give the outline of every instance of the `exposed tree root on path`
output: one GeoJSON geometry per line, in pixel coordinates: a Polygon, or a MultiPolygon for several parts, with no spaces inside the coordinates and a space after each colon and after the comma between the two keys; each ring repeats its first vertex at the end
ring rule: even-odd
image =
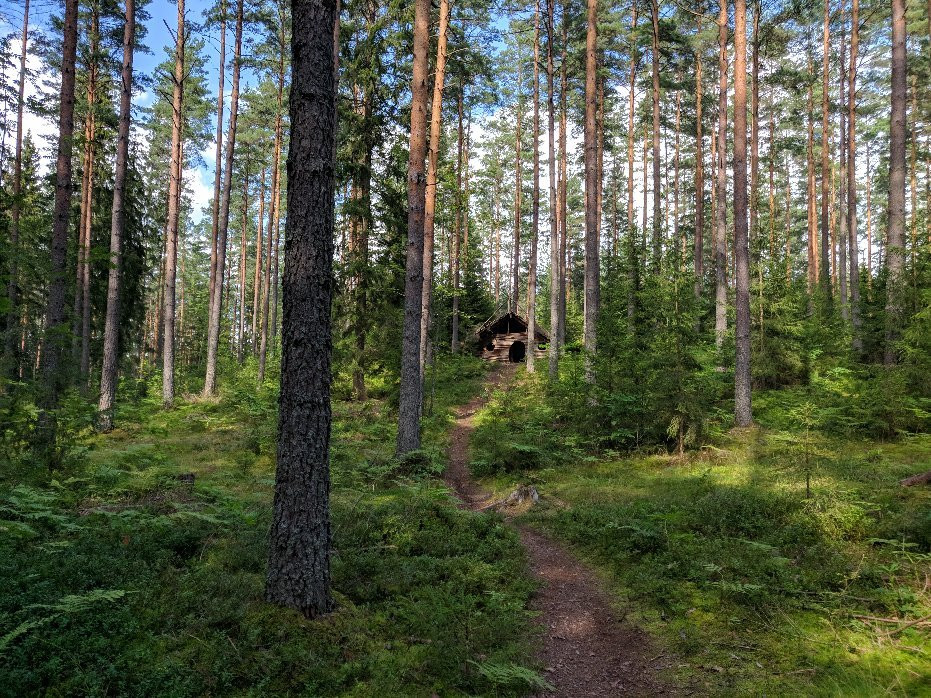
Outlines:
{"type": "MultiPolygon", "coordinates": [[[[666,666],[665,657],[650,648],[650,641],[645,632],[625,621],[618,613],[594,572],[552,538],[529,527],[515,524],[527,553],[532,574],[542,583],[531,605],[538,612],[543,642],[538,657],[548,682],[554,686],[554,692],[545,694],[565,697],[650,696],[674,695],[674,691],[658,678],[658,671],[666,666]]],[[[485,392],[460,409],[451,436],[449,463],[444,479],[457,495],[463,507],[475,511],[498,509],[507,515],[512,507],[496,501],[472,479],[469,470],[469,442],[475,413],[486,401],[488,392],[510,381],[514,374],[515,366],[499,366],[490,376],[485,392]]],[[[523,500],[533,499],[528,490],[523,500]]]]}

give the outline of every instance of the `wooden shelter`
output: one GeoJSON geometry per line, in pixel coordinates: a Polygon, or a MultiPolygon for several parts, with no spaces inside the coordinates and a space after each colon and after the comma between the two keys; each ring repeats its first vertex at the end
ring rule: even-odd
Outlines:
{"type": "MultiPolygon", "coordinates": [[[[496,313],[478,328],[476,335],[479,356],[487,361],[511,363],[521,363],[525,360],[528,347],[528,322],[524,316],[514,312],[505,312],[501,314],[496,313]]],[[[538,324],[535,328],[536,349],[534,357],[542,359],[546,357],[546,346],[549,340],[549,333],[538,324]]]]}

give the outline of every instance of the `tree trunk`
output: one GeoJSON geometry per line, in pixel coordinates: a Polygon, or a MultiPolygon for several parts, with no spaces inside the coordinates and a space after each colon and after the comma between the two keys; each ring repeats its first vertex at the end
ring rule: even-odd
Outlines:
{"type": "Polygon", "coordinates": [[[422,403],[422,387],[420,379],[419,360],[422,302],[425,195],[425,164],[427,145],[426,123],[430,5],[430,0],[415,0],[411,118],[408,175],[408,230],[404,314],[397,454],[402,455],[420,447],[420,419],[422,403]]]}
{"type": "Polygon", "coordinates": [[[754,242],[758,237],[759,173],[759,64],[760,43],[759,28],[762,7],[762,0],[753,0],[753,11],[751,53],[751,124],[750,147],[750,182],[749,211],[750,221],[749,236],[754,242]]]}
{"type": "Polygon", "coordinates": [[[515,178],[514,201],[514,229],[513,242],[510,311],[514,313],[518,313],[519,285],[519,267],[521,232],[522,190],[522,179],[521,144],[523,107],[522,98],[522,67],[520,57],[517,59],[517,81],[515,139],[515,178]]]}
{"type": "Polygon", "coordinates": [[[559,201],[560,238],[559,245],[559,322],[556,331],[556,337],[560,346],[565,346],[565,332],[567,285],[567,158],[567,111],[568,77],[567,61],[568,45],[568,21],[566,7],[566,0],[563,0],[561,21],[562,41],[560,72],[560,140],[559,145],[560,157],[559,178],[560,182],[559,201]]]}
{"type": "Polygon", "coordinates": [[[56,450],[56,427],[54,411],[58,405],[61,380],[60,367],[62,344],[61,338],[65,333],[65,280],[69,217],[72,191],[71,178],[73,144],[78,0],[66,0],[63,30],[60,101],[53,221],[51,244],[51,274],[47,300],[43,348],[38,362],[42,381],[36,438],[40,447],[45,449],[46,460],[51,468],[57,465],[56,450]]]}
{"type": "Polygon", "coordinates": [[[99,11],[96,4],[92,4],[89,32],[89,57],[87,81],[87,111],[85,117],[85,135],[78,258],[74,308],[75,347],[78,351],[77,341],[80,340],[79,360],[81,383],[85,384],[89,375],[91,302],[90,293],[90,260],[93,213],[93,195],[95,180],[97,79],[99,42],[99,11]]]}
{"type": "MultiPolygon", "coordinates": [[[[695,56],[696,65],[695,84],[696,129],[695,180],[695,222],[693,267],[695,276],[694,287],[694,296],[700,299],[702,290],[704,271],[703,237],[704,231],[704,162],[702,116],[702,102],[703,96],[702,87],[703,71],[700,51],[696,51],[695,56]]],[[[701,33],[701,16],[698,20],[698,32],[701,33]]]]}
{"type": "Polygon", "coordinates": [[[907,127],[906,120],[906,4],[905,0],[892,0],[892,53],[889,176],[888,211],[888,236],[885,253],[887,273],[886,324],[884,361],[886,365],[896,364],[898,352],[895,345],[900,335],[902,320],[902,301],[901,297],[904,265],[905,189],[905,154],[907,127]]]}
{"type": "Polygon", "coordinates": [[[176,270],[179,233],[180,200],[182,193],[182,130],[183,84],[185,76],[185,17],[184,0],[178,0],[178,13],[173,84],[172,115],[173,113],[171,149],[168,212],[166,228],[166,259],[164,283],[163,376],[162,396],[163,406],[167,409],[174,406],[174,347],[176,270]]]}
{"type": "Polygon", "coordinates": [[[849,272],[850,292],[849,296],[850,318],[853,327],[852,348],[857,355],[862,351],[860,308],[859,267],[859,251],[857,211],[856,166],[856,82],[859,41],[859,0],[852,0],[851,15],[850,60],[848,77],[847,190],[847,227],[849,250],[849,272]]]}
{"type": "Polygon", "coordinates": [[[249,184],[248,159],[243,177],[243,184],[241,214],[241,228],[239,276],[238,314],[237,337],[236,347],[237,351],[237,361],[241,364],[244,358],[245,307],[246,299],[246,274],[248,242],[247,236],[248,230],[248,198],[249,184]]]}
{"type": "Polygon", "coordinates": [[[121,76],[120,105],[111,219],[110,254],[100,393],[98,405],[98,426],[103,431],[109,431],[113,425],[113,406],[118,379],[120,316],[120,285],[122,238],[124,225],[124,210],[123,206],[127,168],[130,126],[135,25],[135,0],[125,0],[125,17],[123,41],[123,59],[121,76]]]}
{"type": "Polygon", "coordinates": [[[830,118],[829,114],[830,92],[830,17],[831,5],[830,0],[826,0],[824,10],[823,33],[822,102],[821,204],[820,228],[821,244],[821,261],[819,269],[819,277],[825,297],[831,299],[831,289],[829,239],[829,229],[831,162],[830,157],[830,118]]]}
{"type": "Polygon", "coordinates": [[[455,208],[451,257],[452,271],[451,353],[458,353],[459,346],[459,295],[460,265],[463,211],[463,171],[464,141],[463,86],[460,82],[457,98],[457,151],[455,208]]]}
{"type": "MultiPolygon", "coordinates": [[[[283,3],[279,1],[279,32],[278,36],[279,52],[275,125],[275,139],[272,172],[272,178],[268,218],[268,240],[266,273],[265,277],[258,373],[257,378],[260,385],[264,382],[268,351],[269,335],[269,324],[271,308],[271,287],[273,275],[275,280],[275,286],[277,290],[277,242],[272,238],[277,238],[278,232],[281,170],[280,166],[283,135],[282,119],[283,115],[283,97],[286,72],[286,61],[287,47],[285,35],[285,20],[283,3]],[[273,253],[275,257],[274,269],[272,263],[273,253]]],[[[274,322],[272,324],[271,333],[275,332],[274,322]]]]}
{"type": "Polygon", "coordinates": [[[584,141],[585,153],[584,161],[585,177],[585,220],[584,317],[583,343],[586,354],[586,380],[594,382],[593,360],[597,349],[597,325],[600,301],[600,283],[598,221],[601,212],[596,211],[598,184],[596,118],[597,100],[596,88],[597,74],[597,19],[598,5],[597,0],[587,0],[586,69],[584,141]]]}
{"type": "MultiPolygon", "coordinates": [[[[680,147],[681,103],[681,90],[676,89],[675,103],[674,155],[673,161],[674,165],[673,194],[673,237],[676,244],[680,244],[681,249],[680,268],[684,264],[686,255],[686,245],[684,235],[680,242],[679,217],[679,193],[680,147]]],[[[681,75],[677,75],[677,83],[681,81],[681,75]]]]}
{"type": "MultiPolygon", "coordinates": [[[[447,56],[447,36],[450,17],[450,0],[440,0],[440,9],[434,84],[431,113],[425,205],[424,236],[423,282],[419,360],[420,381],[423,386],[427,358],[431,317],[434,257],[434,237],[438,163],[442,123],[442,104],[447,56]]],[[[496,290],[499,279],[496,275],[496,290]]]]}
{"type": "MultiPolygon", "coordinates": [[[[846,322],[849,318],[848,292],[847,277],[847,233],[848,229],[847,220],[848,211],[846,199],[847,189],[847,168],[849,164],[847,160],[846,105],[846,32],[843,24],[844,18],[845,0],[841,0],[839,11],[841,26],[840,48],[839,121],[840,181],[838,198],[839,220],[838,225],[839,233],[836,237],[838,254],[836,275],[839,289],[842,319],[846,322]]],[[[834,238],[832,233],[832,247],[834,238]]]]}
{"type": "Polygon", "coordinates": [[[720,0],[718,20],[719,56],[719,81],[718,126],[715,169],[716,185],[714,260],[715,264],[715,336],[718,349],[722,348],[727,329],[726,228],[726,169],[727,93],[728,73],[727,50],[728,19],[727,14],[727,0],[720,0]]]}
{"type": "Polygon", "coordinates": [[[653,222],[652,240],[653,264],[654,270],[659,270],[662,252],[662,225],[660,175],[660,124],[659,33],[658,0],[651,0],[652,34],[652,110],[653,126],[652,130],[653,144],[652,164],[653,186],[653,222]]]}
{"type": "Polygon", "coordinates": [[[332,30],[337,19],[336,0],[297,0],[293,1],[292,70],[290,109],[291,134],[288,157],[288,204],[283,317],[282,366],[274,511],[269,541],[269,564],[265,595],[268,601],[290,607],[313,619],[330,611],[333,606],[330,588],[329,447],[331,423],[331,325],[336,111],[335,47],[332,30]]]}
{"type": "Polygon", "coordinates": [[[219,220],[222,174],[222,163],[225,79],[226,35],[227,4],[225,0],[221,0],[220,7],[220,14],[219,80],[218,89],[215,164],[214,193],[212,205],[211,249],[208,294],[208,305],[212,303],[215,289],[219,220]]]}
{"type": "Polygon", "coordinates": [[[807,125],[808,133],[806,150],[807,170],[808,231],[808,246],[807,250],[808,258],[808,293],[812,294],[818,281],[818,248],[816,224],[815,203],[814,148],[813,106],[812,71],[813,73],[812,61],[809,56],[808,63],[807,116],[807,125]]]}
{"type": "Polygon", "coordinates": [[[735,424],[741,428],[752,424],[751,398],[751,372],[750,367],[751,349],[750,338],[749,259],[747,209],[747,148],[746,51],[746,0],[735,0],[735,41],[734,144],[734,212],[736,280],[736,320],[735,325],[736,347],[735,370],[735,424]]]}
{"type": "Polygon", "coordinates": [[[256,248],[253,281],[253,296],[250,341],[253,355],[257,354],[258,349],[257,338],[259,327],[258,322],[261,297],[261,288],[263,268],[263,231],[266,195],[266,177],[267,169],[263,167],[260,186],[259,208],[257,221],[256,248]]]}
{"type": "Polygon", "coordinates": [[[22,353],[17,350],[17,328],[19,317],[20,292],[18,282],[20,225],[22,189],[22,156],[24,109],[25,105],[24,95],[29,22],[30,0],[25,0],[23,8],[23,22],[19,71],[17,87],[17,99],[16,134],[13,179],[13,192],[11,204],[9,275],[7,289],[9,306],[5,320],[5,330],[4,347],[9,366],[9,375],[14,378],[18,378],[22,353]]]}
{"type": "Polygon", "coordinates": [[[638,20],[638,9],[636,0],[633,1],[631,10],[632,14],[630,36],[631,52],[630,69],[628,86],[627,165],[627,207],[628,229],[628,292],[627,307],[628,319],[634,329],[634,319],[636,314],[639,277],[638,246],[636,240],[634,197],[635,128],[635,94],[636,76],[639,59],[639,52],[636,39],[638,20]]]}
{"type": "Polygon", "coordinates": [[[551,378],[558,377],[559,345],[557,328],[559,323],[559,239],[557,220],[557,203],[555,129],[554,72],[555,0],[546,0],[547,14],[546,28],[547,32],[547,98],[549,205],[550,241],[550,341],[548,347],[548,371],[551,378]]]}
{"type": "MultiPolygon", "coordinates": [[[[226,144],[224,180],[218,224],[217,255],[216,259],[217,269],[221,270],[225,267],[234,156],[236,140],[243,27],[244,0],[238,0],[235,36],[229,125],[226,144]]],[[[207,353],[205,382],[203,392],[204,396],[213,396],[216,391],[216,372],[224,285],[222,275],[218,274],[211,298],[207,340],[207,353]]]]}
{"type": "Polygon", "coordinates": [[[534,19],[533,72],[533,179],[531,249],[528,273],[528,305],[527,309],[528,331],[526,354],[526,370],[530,373],[535,372],[536,294],[536,282],[539,228],[540,188],[539,148],[540,128],[539,100],[540,28],[540,0],[536,0],[534,19]]]}

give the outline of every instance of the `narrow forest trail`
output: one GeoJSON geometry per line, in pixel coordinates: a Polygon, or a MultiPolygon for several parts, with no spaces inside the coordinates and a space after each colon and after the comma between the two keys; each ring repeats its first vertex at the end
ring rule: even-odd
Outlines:
{"type": "MultiPolygon", "coordinates": [[[[537,655],[545,677],[554,687],[555,691],[542,695],[563,697],[652,696],[673,695],[674,691],[657,677],[658,670],[665,666],[664,657],[657,651],[651,650],[649,638],[645,632],[625,621],[618,613],[609,595],[593,571],[552,538],[536,530],[512,522],[526,551],[532,573],[541,584],[532,601],[532,608],[540,613],[539,620],[543,643],[537,655]]],[[[482,393],[456,412],[457,419],[451,433],[448,469],[443,477],[465,508],[480,512],[492,504],[492,496],[473,480],[469,471],[469,444],[476,413],[485,403],[491,390],[505,385],[513,379],[516,365],[502,365],[493,370],[482,393]]]]}

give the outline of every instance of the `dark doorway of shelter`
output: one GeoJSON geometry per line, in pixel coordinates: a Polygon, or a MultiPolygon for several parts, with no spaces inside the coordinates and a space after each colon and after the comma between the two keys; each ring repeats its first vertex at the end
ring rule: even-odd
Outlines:
{"type": "Polygon", "coordinates": [[[524,343],[520,341],[515,341],[510,347],[508,355],[509,362],[514,363],[520,363],[524,361],[526,353],[526,348],[524,343]]]}

